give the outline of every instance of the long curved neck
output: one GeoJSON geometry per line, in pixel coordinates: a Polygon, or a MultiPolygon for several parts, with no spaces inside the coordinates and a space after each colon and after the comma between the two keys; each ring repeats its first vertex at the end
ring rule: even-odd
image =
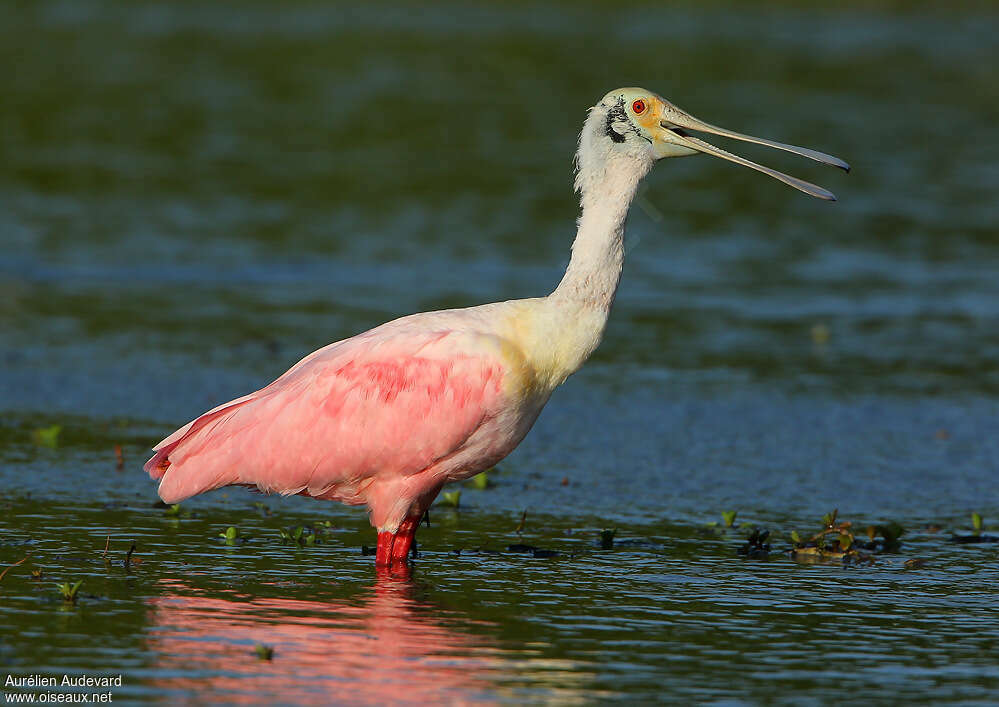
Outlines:
{"type": "Polygon", "coordinates": [[[572,246],[572,255],[564,277],[550,298],[609,313],[619,283],[624,261],[624,227],[629,208],[641,179],[647,171],[626,155],[621,158],[611,158],[598,165],[581,164],[577,182],[581,195],[582,212],[578,222],[577,234],[572,246]]]}
{"type": "Polygon", "coordinates": [[[617,149],[603,132],[602,118],[591,113],[580,139],[576,188],[580,192],[582,210],[568,268],[558,287],[545,299],[548,305],[542,335],[547,338],[551,361],[552,382],[557,385],[582,366],[601,340],[620,279],[624,260],[624,228],[629,208],[641,180],[652,167],[652,158],[617,149]]]}

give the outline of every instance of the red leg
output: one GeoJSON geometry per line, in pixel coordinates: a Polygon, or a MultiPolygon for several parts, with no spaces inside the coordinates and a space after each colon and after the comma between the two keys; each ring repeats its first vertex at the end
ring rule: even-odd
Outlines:
{"type": "Polygon", "coordinates": [[[388,566],[392,560],[392,553],[395,536],[391,532],[379,532],[378,535],[375,564],[379,567],[388,566]]]}
{"type": "Polygon", "coordinates": [[[401,524],[396,534],[394,542],[391,549],[391,560],[392,564],[407,562],[409,553],[420,521],[420,517],[407,517],[401,524]]]}
{"type": "Polygon", "coordinates": [[[380,567],[406,563],[413,543],[420,518],[410,517],[403,520],[395,534],[386,531],[378,533],[378,540],[375,564],[380,567]]]}

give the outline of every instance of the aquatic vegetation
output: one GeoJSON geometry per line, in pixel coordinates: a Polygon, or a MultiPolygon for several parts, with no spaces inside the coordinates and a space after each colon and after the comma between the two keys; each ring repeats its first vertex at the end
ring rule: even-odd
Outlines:
{"type": "Polygon", "coordinates": [[[868,538],[868,542],[862,545],[862,549],[874,552],[883,552],[892,553],[899,552],[901,543],[900,538],[905,533],[905,529],[898,523],[890,520],[887,524],[870,526],[865,530],[868,538]]]}
{"type": "Polygon", "coordinates": [[[283,544],[291,544],[297,547],[311,547],[317,544],[321,544],[327,531],[331,529],[334,525],[329,521],[321,521],[313,525],[294,526],[287,528],[278,529],[279,535],[283,544]]]}
{"type": "Polygon", "coordinates": [[[77,602],[79,589],[84,580],[80,579],[71,585],[68,582],[60,583],[56,585],[62,597],[65,602],[74,604],[77,602]]]}
{"type": "Polygon", "coordinates": [[[810,329],[810,337],[814,345],[822,346],[828,344],[831,335],[828,326],[821,323],[816,323],[810,329]]]}
{"type": "Polygon", "coordinates": [[[768,541],[771,531],[757,527],[756,526],[747,538],[746,543],[737,550],[739,554],[751,559],[768,559],[771,548],[771,544],[768,541]]]}
{"type": "Polygon", "coordinates": [[[225,545],[235,545],[237,540],[240,539],[240,532],[238,528],[234,526],[229,526],[223,531],[219,533],[219,537],[225,540],[225,545]]]}
{"type": "Polygon", "coordinates": [[[614,539],[617,529],[605,529],[600,532],[600,545],[601,549],[613,549],[614,545],[614,539]]]}
{"type": "Polygon", "coordinates": [[[172,504],[165,509],[163,513],[164,517],[181,518],[186,518],[191,517],[190,511],[182,508],[180,504],[172,504]]]}
{"type": "Polygon", "coordinates": [[[32,434],[33,440],[37,445],[53,448],[58,447],[59,438],[62,431],[62,426],[58,424],[54,424],[50,426],[35,429],[32,434]]]}
{"type": "Polygon", "coordinates": [[[493,485],[489,479],[489,471],[483,471],[469,479],[466,483],[477,490],[485,490],[493,485]]]}
{"type": "Polygon", "coordinates": [[[273,647],[263,644],[258,644],[254,647],[254,651],[259,660],[270,661],[273,659],[274,653],[273,647]]]}
{"type": "Polygon", "coordinates": [[[460,489],[455,491],[445,492],[441,495],[441,499],[439,505],[452,507],[458,509],[460,504],[461,493],[460,489]]]}
{"type": "Polygon", "coordinates": [[[737,511],[732,510],[722,512],[722,516],[724,524],[726,528],[732,528],[734,524],[737,515],[737,511]]]}
{"type": "Polygon", "coordinates": [[[29,554],[23,558],[4,569],[0,574],[0,581],[4,580],[3,579],[10,570],[22,564],[28,560],[32,556],[29,554]]]}
{"type": "Polygon", "coordinates": [[[967,535],[960,535],[952,534],[950,541],[959,544],[988,543],[992,543],[999,542],[999,537],[983,534],[983,520],[981,515],[977,512],[972,512],[971,517],[973,530],[973,534],[967,535]]]}
{"type": "Polygon", "coordinates": [[[845,562],[873,562],[872,556],[862,552],[857,548],[851,522],[845,521],[837,522],[838,510],[834,510],[822,517],[822,529],[804,541],[796,530],[791,533],[792,546],[789,554],[793,559],[804,562],[840,561],[845,562]]]}
{"type": "Polygon", "coordinates": [[[136,543],[132,542],[129,549],[126,554],[123,565],[127,570],[133,564],[137,565],[142,563],[142,559],[137,557],[132,557],[137,548],[136,543]]]}

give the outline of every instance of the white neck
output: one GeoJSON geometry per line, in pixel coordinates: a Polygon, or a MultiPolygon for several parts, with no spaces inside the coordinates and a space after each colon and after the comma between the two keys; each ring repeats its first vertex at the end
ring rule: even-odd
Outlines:
{"type": "Polygon", "coordinates": [[[578,169],[575,186],[581,195],[582,211],[569,265],[561,282],[547,299],[555,315],[551,335],[560,337],[567,345],[562,348],[561,364],[567,376],[579,368],[600,342],[621,275],[624,258],[624,224],[639,183],[652,167],[653,159],[647,149],[632,149],[612,141],[605,133],[605,114],[593,109],[584,127],[577,156],[578,169]]]}
{"type": "Polygon", "coordinates": [[[581,192],[582,213],[578,221],[577,235],[572,245],[572,254],[565,275],[550,297],[576,303],[592,308],[609,311],[619,282],[624,260],[624,227],[630,205],[644,172],[639,172],[634,161],[626,158],[608,160],[598,174],[585,174],[581,168],[577,183],[581,192]]]}

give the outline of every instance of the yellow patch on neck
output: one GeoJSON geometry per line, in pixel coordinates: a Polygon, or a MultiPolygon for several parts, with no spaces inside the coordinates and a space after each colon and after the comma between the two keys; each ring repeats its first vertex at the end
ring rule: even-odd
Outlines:
{"type": "Polygon", "coordinates": [[[582,307],[577,310],[566,303],[554,303],[546,297],[514,302],[514,310],[504,321],[501,350],[504,360],[511,371],[509,392],[527,396],[538,394],[548,395],[570,375],[578,369],[596,346],[602,333],[606,315],[582,307]]]}

